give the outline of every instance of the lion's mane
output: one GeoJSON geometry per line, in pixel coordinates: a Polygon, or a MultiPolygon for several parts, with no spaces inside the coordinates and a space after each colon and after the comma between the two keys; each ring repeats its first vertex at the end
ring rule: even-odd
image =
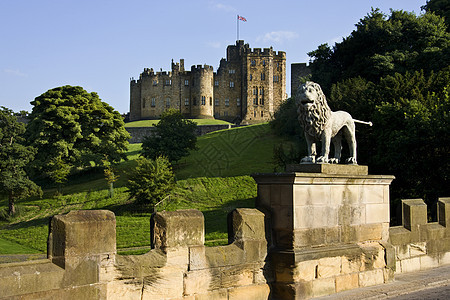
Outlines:
{"type": "Polygon", "coordinates": [[[328,120],[331,114],[331,110],[328,105],[324,94],[319,84],[313,82],[307,81],[304,85],[299,88],[297,94],[298,102],[306,98],[305,91],[308,87],[312,86],[316,91],[318,96],[317,99],[308,99],[313,100],[313,104],[308,109],[303,105],[299,102],[297,104],[298,119],[300,123],[304,129],[308,134],[316,139],[320,140],[321,135],[328,120]]]}

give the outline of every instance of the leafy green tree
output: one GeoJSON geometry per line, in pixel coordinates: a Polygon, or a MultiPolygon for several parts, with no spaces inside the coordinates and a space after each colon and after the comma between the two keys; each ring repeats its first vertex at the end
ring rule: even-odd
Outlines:
{"type": "Polygon", "coordinates": [[[312,59],[310,66],[312,73],[312,80],[319,83],[327,96],[331,90],[331,85],[342,80],[357,77],[361,77],[375,83],[382,77],[408,71],[423,70],[427,73],[433,70],[438,70],[450,64],[450,36],[443,18],[430,13],[417,16],[413,13],[402,11],[391,11],[390,16],[385,15],[376,8],[356,24],[356,29],[340,43],[336,43],[332,48],[325,44],[319,46],[317,50],[308,53],[312,59]]]}
{"type": "Polygon", "coordinates": [[[104,168],[104,175],[109,187],[109,197],[112,198],[114,197],[114,182],[116,182],[119,178],[120,177],[114,169],[106,156],[104,160],[102,160],[104,168]]]}
{"type": "Polygon", "coordinates": [[[9,207],[8,212],[10,216],[15,215],[15,201],[18,199],[36,195],[42,195],[42,189],[27,177],[25,168],[33,158],[35,152],[33,148],[22,144],[24,140],[22,136],[25,131],[25,124],[17,122],[17,118],[12,111],[2,106],[0,112],[0,192],[8,197],[9,203],[9,207]]]}
{"type": "Polygon", "coordinates": [[[174,109],[169,109],[164,111],[159,122],[155,127],[155,131],[153,135],[145,137],[142,144],[142,155],[148,158],[155,159],[159,156],[166,156],[170,162],[177,162],[183,157],[188,155],[190,150],[196,149],[196,144],[197,138],[195,131],[197,127],[196,123],[189,120],[184,119],[181,113],[174,109]]]}
{"type": "Polygon", "coordinates": [[[450,2],[447,0],[427,0],[426,4],[424,6],[420,7],[427,12],[431,12],[444,18],[447,25],[447,31],[450,31],[450,2]]]}
{"type": "Polygon", "coordinates": [[[49,90],[32,101],[33,109],[29,117],[30,121],[27,127],[26,136],[28,143],[37,149],[34,165],[35,170],[48,176],[55,182],[63,182],[74,167],[84,167],[91,166],[91,162],[97,165],[101,165],[101,161],[106,154],[112,162],[118,162],[122,159],[126,159],[129,135],[125,128],[121,115],[106,103],[101,101],[96,93],[88,93],[82,87],[64,86],[49,90]]]}
{"type": "Polygon", "coordinates": [[[152,208],[167,195],[174,184],[174,177],[169,160],[164,157],[158,157],[154,160],[143,157],[137,158],[137,168],[130,173],[127,186],[129,190],[131,198],[135,198],[137,202],[151,206],[152,208]]]}

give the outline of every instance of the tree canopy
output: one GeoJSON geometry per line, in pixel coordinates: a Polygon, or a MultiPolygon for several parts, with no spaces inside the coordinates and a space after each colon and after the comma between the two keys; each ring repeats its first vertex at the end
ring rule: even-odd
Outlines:
{"type": "Polygon", "coordinates": [[[170,162],[177,162],[183,157],[188,155],[190,150],[195,150],[197,138],[195,132],[197,125],[196,123],[189,120],[184,119],[181,113],[174,109],[167,109],[161,116],[160,122],[155,127],[155,134],[145,137],[142,144],[142,155],[148,158],[155,159],[160,156],[164,156],[168,158],[170,162]]]}
{"type": "Polygon", "coordinates": [[[9,201],[9,215],[14,215],[15,211],[15,201],[20,198],[43,194],[41,188],[28,178],[25,168],[33,158],[35,153],[34,148],[21,144],[24,140],[22,136],[25,131],[25,124],[17,122],[17,118],[11,110],[1,107],[0,112],[0,192],[8,197],[9,201]]]}
{"type": "Polygon", "coordinates": [[[413,13],[400,10],[391,12],[389,16],[384,14],[378,9],[374,9],[358,22],[354,31],[340,42],[331,47],[326,44],[322,44],[315,50],[308,53],[311,59],[312,80],[321,84],[325,93],[329,94],[332,84],[350,78],[359,77],[376,82],[382,77],[408,71],[423,70],[427,73],[438,70],[445,66],[450,65],[450,36],[443,18],[431,13],[427,13],[417,16],[413,13]]]}
{"type": "Polygon", "coordinates": [[[72,168],[90,166],[92,162],[99,165],[106,154],[111,162],[118,162],[126,157],[129,135],[125,129],[123,120],[120,114],[109,105],[101,100],[95,92],[89,93],[79,86],[62,86],[47,91],[31,102],[33,109],[29,117],[30,121],[27,127],[26,134],[28,144],[36,148],[37,152],[33,166],[39,171],[50,177],[56,182],[63,182],[72,168]]]}

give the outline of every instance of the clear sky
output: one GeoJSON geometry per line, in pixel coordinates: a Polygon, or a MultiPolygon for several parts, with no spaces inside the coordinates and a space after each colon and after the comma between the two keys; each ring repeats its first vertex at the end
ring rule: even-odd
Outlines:
{"type": "Polygon", "coordinates": [[[145,67],[170,71],[172,58],[177,63],[181,57],[185,59],[185,68],[189,70],[191,65],[204,64],[212,65],[216,72],[221,58],[226,56],[226,45],[234,44],[237,38],[236,21],[238,13],[246,18],[247,22],[240,22],[240,37],[253,48],[267,48],[271,46],[277,51],[285,51],[287,55],[287,92],[290,93],[290,63],[309,62],[308,53],[323,43],[334,44],[350,34],[359,20],[370,12],[372,6],[389,15],[390,8],[421,13],[420,7],[425,4],[426,0],[279,0],[239,0],[207,0],[173,1],[131,0],[0,0],[0,104],[16,111],[25,110],[31,111],[30,101],[51,88],[66,85],[78,85],[90,92],[97,92],[102,100],[108,103],[121,113],[129,112],[129,82],[131,77],[138,78],[145,67]]]}

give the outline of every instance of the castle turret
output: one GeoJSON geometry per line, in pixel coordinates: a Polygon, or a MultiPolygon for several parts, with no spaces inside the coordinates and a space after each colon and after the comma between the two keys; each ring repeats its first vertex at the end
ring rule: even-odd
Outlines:
{"type": "Polygon", "coordinates": [[[191,91],[191,118],[213,118],[213,82],[214,74],[212,66],[205,65],[203,66],[200,65],[196,66],[191,66],[191,80],[192,84],[191,91]]]}

